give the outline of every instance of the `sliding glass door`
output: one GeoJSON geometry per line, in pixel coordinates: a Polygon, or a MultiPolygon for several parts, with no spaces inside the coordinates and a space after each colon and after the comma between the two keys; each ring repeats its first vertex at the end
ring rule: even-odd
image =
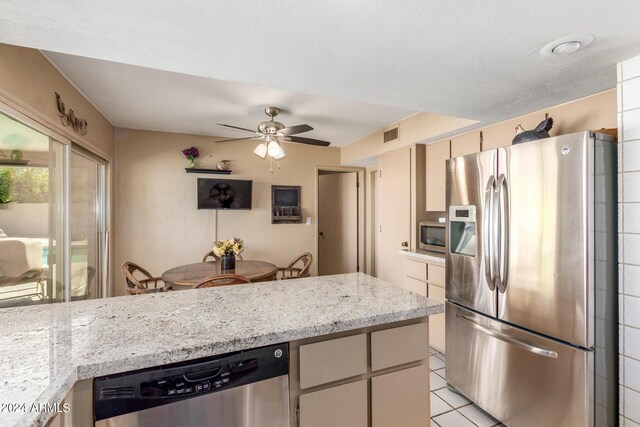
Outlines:
{"type": "Polygon", "coordinates": [[[105,198],[106,166],[105,162],[75,146],[64,138],[38,126],[31,127],[0,113],[0,307],[27,305],[102,297],[106,243],[104,236],[106,202],[105,198]]]}
{"type": "Polygon", "coordinates": [[[70,235],[70,288],[71,300],[76,300],[96,298],[102,296],[103,262],[106,248],[104,248],[105,212],[105,162],[78,147],[73,147],[71,152],[70,173],[70,219],[69,223],[70,235]]]}

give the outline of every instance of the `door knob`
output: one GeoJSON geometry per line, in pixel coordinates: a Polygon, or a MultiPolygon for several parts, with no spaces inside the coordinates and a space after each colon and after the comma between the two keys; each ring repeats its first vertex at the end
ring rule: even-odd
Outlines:
{"type": "Polygon", "coordinates": [[[408,243],[409,242],[405,241],[401,243],[401,246],[404,247],[408,247],[408,243]]]}
{"type": "Polygon", "coordinates": [[[322,231],[317,234],[324,239],[325,237],[323,232],[322,231]]]}

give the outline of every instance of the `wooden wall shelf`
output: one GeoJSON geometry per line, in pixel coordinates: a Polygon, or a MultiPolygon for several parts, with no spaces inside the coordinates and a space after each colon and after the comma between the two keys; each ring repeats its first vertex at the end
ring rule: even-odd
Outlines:
{"type": "Polygon", "coordinates": [[[185,168],[186,173],[192,173],[211,174],[230,175],[232,171],[230,170],[209,169],[199,168],[185,168]]]}

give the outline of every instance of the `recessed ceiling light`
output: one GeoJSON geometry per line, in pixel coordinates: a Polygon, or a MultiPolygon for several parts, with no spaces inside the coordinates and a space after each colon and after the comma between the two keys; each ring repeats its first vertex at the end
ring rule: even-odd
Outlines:
{"type": "Polygon", "coordinates": [[[578,50],[581,46],[581,42],[577,41],[571,41],[563,43],[558,45],[552,49],[552,53],[558,55],[567,55],[572,53],[578,50]]]}
{"type": "Polygon", "coordinates": [[[594,38],[592,34],[581,34],[577,35],[573,35],[561,38],[547,44],[540,50],[540,54],[544,56],[565,56],[584,48],[593,42],[594,38]]]}

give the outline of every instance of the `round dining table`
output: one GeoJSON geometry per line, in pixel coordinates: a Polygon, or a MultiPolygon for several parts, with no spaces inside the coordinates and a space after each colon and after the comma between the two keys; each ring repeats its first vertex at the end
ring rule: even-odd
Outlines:
{"type": "Polygon", "coordinates": [[[232,274],[245,276],[252,282],[276,279],[277,266],[269,262],[253,260],[244,260],[236,259],[235,264],[235,269],[227,270],[222,270],[220,261],[201,262],[184,265],[172,268],[166,271],[161,275],[161,279],[168,285],[177,290],[191,288],[204,279],[211,276],[215,276],[223,274],[232,274]]]}

